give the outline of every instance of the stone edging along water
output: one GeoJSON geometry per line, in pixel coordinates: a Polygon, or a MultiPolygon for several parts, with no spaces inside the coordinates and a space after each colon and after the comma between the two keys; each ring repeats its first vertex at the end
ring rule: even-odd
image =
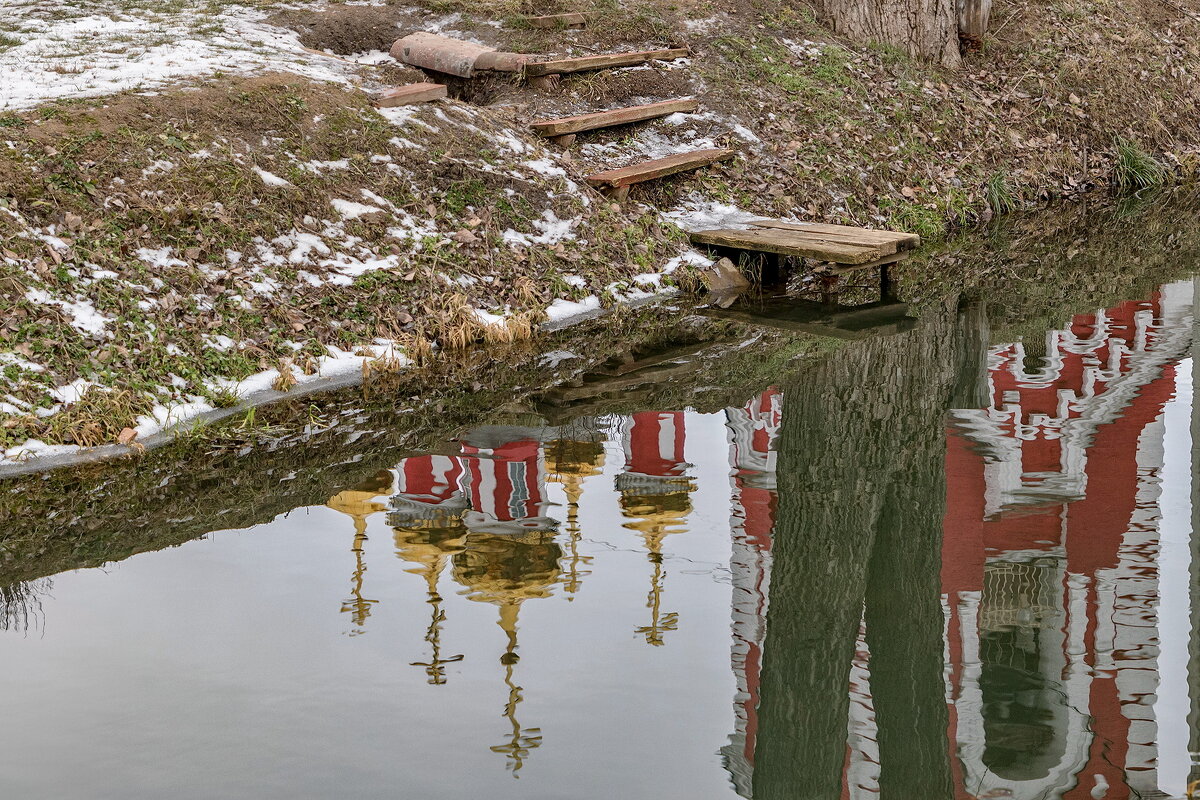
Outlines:
{"type": "MultiPolygon", "coordinates": [[[[69,452],[35,456],[14,463],[0,464],[0,481],[45,472],[97,463],[140,454],[172,443],[180,433],[213,424],[275,403],[360,385],[364,381],[362,370],[357,369],[340,374],[317,377],[283,392],[270,388],[248,393],[234,406],[206,411],[167,426],[132,445],[111,444],[82,448],[69,452]]],[[[678,294],[678,289],[667,288],[651,296],[623,301],[610,307],[594,309],[541,325],[540,330],[547,333],[562,330],[611,313],[618,308],[632,308],[664,301],[678,294]]]]}

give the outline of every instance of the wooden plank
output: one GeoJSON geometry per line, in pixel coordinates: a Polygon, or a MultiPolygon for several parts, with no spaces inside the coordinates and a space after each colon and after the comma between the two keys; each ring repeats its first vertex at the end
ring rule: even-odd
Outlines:
{"type": "Polygon", "coordinates": [[[675,99],[642,105],[595,112],[564,118],[537,121],[530,123],[535,132],[544,137],[552,137],[649,120],[677,113],[691,113],[698,109],[698,101],[693,97],[675,99]]]}
{"type": "Polygon", "coordinates": [[[568,13],[538,16],[527,16],[522,18],[523,22],[535,28],[550,29],[561,27],[585,27],[590,19],[595,16],[597,12],[577,12],[575,13],[568,13]]]}
{"type": "Polygon", "coordinates": [[[692,242],[717,247],[768,253],[847,264],[863,264],[880,258],[886,255],[879,246],[850,244],[809,236],[791,230],[763,229],[745,230],[720,229],[694,232],[690,236],[692,242]]]}
{"type": "Polygon", "coordinates": [[[840,239],[852,244],[870,245],[895,243],[897,249],[911,249],[919,246],[921,242],[919,235],[910,233],[869,229],[847,226],[816,223],[790,223],[778,220],[760,220],[750,223],[753,227],[789,230],[822,235],[832,239],[840,239]]]}
{"type": "Polygon", "coordinates": [[[669,362],[677,361],[697,354],[707,349],[716,342],[706,341],[672,348],[626,363],[622,363],[612,367],[601,365],[590,370],[587,374],[620,377],[654,366],[669,362]]]}
{"type": "Polygon", "coordinates": [[[432,101],[447,98],[447,88],[444,84],[428,83],[415,83],[386,90],[375,95],[372,100],[373,105],[380,108],[387,108],[432,101]]]}
{"type": "Polygon", "coordinates": [[[587,176],[585,180],[593,186],[619,188],[706,166],[716,162],[729,159],[736,155],[736,151],[728,149],[705,149],[677,154],[587,176]]]}
{"type": "Polygon", "coordinates": [[[543,394],[543,399],[555,405],[562,405],[581,400],[586,400],[617,391],[625,392],[639,386],[672,380],[681,375],[698,370],[701,362],[694,361],[669,362],[663,365],[646,368],[633,374],[617,377],[598,376],[578,387],[563,386],[552,389],[543,394]]]}
{"type": "Polygon", "coordinates": [[[525,67],[525,74],[529,77],[639,65],[654,60],[672,60],[688,56],[690,51],[686,48],[608,54],[528,63],[525,67]]]}

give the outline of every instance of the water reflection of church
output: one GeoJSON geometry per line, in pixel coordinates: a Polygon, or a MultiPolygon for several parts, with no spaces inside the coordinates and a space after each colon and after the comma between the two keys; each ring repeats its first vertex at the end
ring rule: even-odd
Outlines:
{"type": "Polygon", "coordinates": [[[1174,283],[1146,302],[1127,302],[1097,314],[1076,316],[1068,329],[1048,332],[1044,358],[1031,367],[1020,345],[994,346],[989,353],[989,408],[956,412],[947,433],[947,499],[942,578],[949,666],[947,688],[951,698],[951,741],[957,743],[956,782],[960,796],[1096,798],[1152,794],[1159,786],[1155,700],[1187,703],[1187,686],[1160,686],[1158,613],[1164,602],[1179,602],[1160,593],[1159,484],[1164,452],[1162,410],[1175,391],[1175,366],[1191,346],[1191,285],[1174,283]]]}
{"type": "MultiPolygon", "coordinates": [[[[946,697],[950,712],[947,736],[955,798],[1115,798],[1160,796],[1160,736],[1189,737],[1187,727],[1167,733],[1158,730],[1155,705],[1190,702],[1186,674],[1167,687],[1158,669],[1159,616],[1167,603],[1191,613],[1187,586],[1170,598],[1160,588],[1159,485],[1164,453],[1162,410],[1175,391],[1175,367],[1191,346],[1191,286],[1172,284],[1146,302],[1130,302],[1073,320],[1069,329],[1048,332],[1044,357],[1028,358],[1020,343],[989,348],[987,366],[988,408],[955,411],[946,432],[946,506],[942,560],[946,697]]],[[[770,437],[777,428],[780,397],[769,393],[745,408],[728,411],[734,481],[734,669],[738,679],[735,733],[721,754],[739,795],[752,798],[759,680],[765,628],[776,498],[770,437]]],[[[881,769],[871,691],[870,655],[861,629],[848,683],[851,694],[843,797],[877,797],[881,769]]]]}
{"type": "Polygon", "coordinates": [[[351,597],[342,604],[358,634],[364,631],[374,600],[369,599],[363,555],[369,515],[386,509],[398,556],[425,581],[430,620],[426,635],[427,656],[413,665],[423,668],[431,685],[446,684],[448,666],[464,659],[463,653],[445,653],[440,639],[447,621],[441,584],[447,572],[468,599],[494,605],[506,644],[498,659],[507,694],[503,714],[511,728],[494,750],[505,755],[515,775],[541,740],[541,731],[518,720],[524,690],[517,681],[519,654],[519,613],[523,602],[549,597],[559,585],[568,597],[580,590],[592,558],[579,552],[578,508],[584,480],[603,471],[607,433],[612,430],[623,445],[625,464],[616,481],[617,500],[626,528],[638,534],[648,559],[647,623],[635,631],[651,645],[663,645],[665,635],[676,627],[678,615],[662,609],[666,577],[663,555],[663,539],[680,530],[691,508],[690,493],[696,489],[683,456],[685,437],[683,412],[641,412],[611,420],[584,420],[567,428],[493,427],[474,429],[461,443],[457,454],[411,456],[359,487],[339,493],[327,505],[353,518],[356,566],[351,579],[351,597]],[[547,483],[561,483],[567,500],[565,531],[550,514],[547,483]]]}
{"type": "MultiPolygon", "coordinates": [[[[1118,798],[1155,793],[1159,784],[1155,700],[1189,697],[1187,687],[1161,686],[1158,670],[1159,546],[1159,476],[1163,463],[1163,407],[1174,391],[1175,367],[1190,345],[1191,287],[1170,286],[1151,299],[1077,317],[1066,330],[1048,332],[1044,350],[1032,356],[1017,344],[990,347],[987,364],[988,407],[954,412],[946,430],[946,497],[941,574],[949,729],[945,732],[956,798],[1118,798]]],[[[346,608],[360,629],[370,612],[361,557],[365,516],[387,504],[397,555],[425,580],[430,616],[423,667],[432,685],[447,682],[447,667],[464,656],[442,651],[439,634],[446,621],[439,582],[449,576],[469,599],[494,605],[506,640],[497,660],[507,699],[502,712],[511,727],[495,748],[516,772],[540,741],[541,731],[520,720],[518,614],[524,602],[581,590],[591,559],[579,552],[578,508],[584,480],[603,471],[606,438],[620,442],[624,463],[614,486],[624,527],[638,536],[647,559],[647,619],[636,633],[652,646],[666,643],[679,621],[668,600],[663,541],[684,529],[697,485],[684,456],[685,414],[674,411],[648,411],[606,420],[584,420],[569,429],[489,428],[472,431],[456,454],[409,457],[360,493],[344,492],[330,503],[355,517],[357,566],[346,608]],[[550,513],[547,483],[561,483],[567,501],[563,531],[550,513]]],[[[772,388],[725,412],[731,474],[732,666],[737,684],[732,735],[719,754],[738,794],[751,798],[776,509],[775,445],[784,413],[783,393],[772,388]]],[[[877,795],[880,773],[868,650],[861,632],[851,674],[844,797],[877,795]]]]}

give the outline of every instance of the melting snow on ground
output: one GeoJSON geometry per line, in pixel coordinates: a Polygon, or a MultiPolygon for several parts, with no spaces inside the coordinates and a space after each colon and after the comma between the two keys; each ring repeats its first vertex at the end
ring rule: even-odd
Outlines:
{"type": "Polygon", "coordinates": [[[761,215],[749,213],[731,205],[709,200],[702,200],[693,195],[676,208],[662,214],[685,231],[694,231],[721,228],[734,228],[743,229],[748,228],[751,222],[764,219],[761,215]]]}
{"type": "MultiPolygon", "coordinates": [[[[9,0],[3,3],[7,35],[22,43],[0,50],[0,110],[24,109],[52,99],[109,94],[129,90],[148,90],[185,77],[212,74],[219,71],[241,73],[284,69],[315,79],[347,84],[354,82],[354,65],[306,51],[295,32],[264,24],[265,13],[246,4],[185,0],[160,12],[155,4],[100,0],[80,4],[39,0],[9,0]]],[[[298,6],[321,7],[321,3],[303,3],[298,6]]]]}

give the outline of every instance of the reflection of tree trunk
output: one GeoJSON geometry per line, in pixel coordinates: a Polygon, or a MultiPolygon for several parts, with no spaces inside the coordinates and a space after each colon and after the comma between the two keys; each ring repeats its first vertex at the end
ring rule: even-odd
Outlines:
{"type": "Polygon", "coordinates": [[[887,492],[869,568],[865,619],[872,693],[876,715],[881,773],[881,800],[910,800],[914,798],[950,798],[952,794],[947,736],[948,713],[945,701],[943,670],[943,615],[940,599],[942,521],[945,507],[944,442],[941,425],[932,425],[938,418],[931,414],[914,434],[904,452],[897,454],[897,469],[887,492]]]}
{"type": "Polygon", "coordinates": [[[884,765],[884,785],[898,797],[943,796],[950,783],[945,749],[946,711],[941,693],[942,620],[938,582],[940,529],[943,502],[941,430],[944,412],[956,382],[967,348],[951,314],[934,314],[910,334],[869,340],[844,347],[785,387],[786,404],[779,444],[779,519],[776,529],[754,776],[755,800],[810,798],[833,800],[841,796],[846,750],[849,669],[865,600],[880,630],[871,633],[872,686],[879,686],[877,709],[881,742],[892,762],[884,765]],[[915,737],[923,754],[931,742],[941,749],[940,757],[931,750],[906,768],[903,756],[895,753],[915,737]]]}

